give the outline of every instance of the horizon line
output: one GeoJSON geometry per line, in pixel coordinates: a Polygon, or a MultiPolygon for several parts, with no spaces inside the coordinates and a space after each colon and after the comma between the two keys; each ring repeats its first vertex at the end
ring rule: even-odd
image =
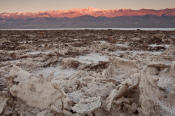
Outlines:
{"type": "Polygon", "coordinates": [[[150,8],[142,8],[138,9],[126,8],[113,8],[109,9],[101,8],[88,7],[86,8],[78,8],[64,9],[47,10],[35,11],[25,11],[13,12],[9,11],[11,12],[0,12],[0,14],[6,13],[10,14],[17,13],[21,14],[19,13],[41,13],[45,12],[60,11],[71,11],[72,10],[73,11],[78,10],[89,9],[93,9],[95,12],[95,10],[98,11],[99,10],[100,11],[115,10],[137,10],[135,11],[144,10],[156,10],[154,11],[162,10],[171,9],[175,9],[175,7],[173,8],[167,8],[169,7],[165,8],[158,9],[150,8]]]}

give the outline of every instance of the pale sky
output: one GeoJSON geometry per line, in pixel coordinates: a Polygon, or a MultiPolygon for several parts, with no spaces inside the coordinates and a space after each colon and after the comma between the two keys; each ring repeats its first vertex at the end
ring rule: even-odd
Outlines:
{"type": "Polygon", "coordinates": [[[0,12],[34,12],[41,11],[54,10],[63,9],[82,8],[89,8],[87,7],[97,8],[110,9],[117,8],[121,8],[140,9],[144,8],[149,9],[158,9],[171,8],[175,8],[175,0],[0,0],[0,12]]]}

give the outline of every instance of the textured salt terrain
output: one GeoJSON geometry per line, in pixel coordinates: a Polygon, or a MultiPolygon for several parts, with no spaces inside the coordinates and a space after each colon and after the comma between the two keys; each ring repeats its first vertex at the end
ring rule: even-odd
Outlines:
{"type": "Polygon", "coordinates": [[[88,54],[84,56],[80,56],[77,58],[79,62],[88,64],[92,64],[95,63],[96,64],[100,62],[101,61],[108,61],[109,58],[106,56],[95,53],[90,53],[92,54],[88,54]]]}
{"type": "Polygon", "coordinates": [[[52,51],[31,51],[33,52],[29,52],[26,54],[33,55],[44,54],[48,54],[52,51]]]}
{"type": "Polygon", "coordinates": [[[175,116],[175,104],[174,100],[175,96],[175,38],[174,40],[175,32],[173,31],[144,31],[138,30],[128,31],[106,30],[67,30],[63,31],[59,30],[37,30],[23,31],[0,31],[0,115],[5,116],[14,116],[18,115],[27,116],[122,116],[175,116]]]}
{"type": "Polygon", "coordinates": [[[116,44],[116,46],[123,47],[128,47],[128,44],[126,43],[124,44],[116,44]]]}
{"type": "Polygon", "coordinates": [[[158,51],[153,52],[143,51],[116,51],[112,54],[118,55],[127,53],[133,55],[133,56],[141,54],[146,54],[157,55],[161,55],[162,52],[156,52],[158,51]]]}
{"type": "Polygon", "coordinates": [[[55,77],[60,76],[60,75],[64,77],[68,77],[75,73],[76,72],[78,72],[74,69],[64,69],[60,66],[59,65],[57,66],[43,68],[33,73],[36,73],[36,75],[41,75],[41,74],[45,77],[49,77],[52,73],[54,76],[55,77]]]}
{"type": "Polygon", "coordinates": [[[155,47],[162,47],[169,48],[171,46],[169,45],[159,45],[155,44],[151,44],[148,46],[155,47]]]}

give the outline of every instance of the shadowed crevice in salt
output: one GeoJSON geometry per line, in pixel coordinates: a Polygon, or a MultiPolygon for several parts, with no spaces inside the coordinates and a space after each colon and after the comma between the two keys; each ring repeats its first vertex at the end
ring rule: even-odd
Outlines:
{"type": "Polygon", "coordinates": [[[81,56],[77,57],[77,58],[79,62],[87,64],[98,63],[101,61],[108,61],[109,59],[109,57],[107,56],[101,55],[97,53],[90,53],[92,54],[88,54],[84,56],[81,56]]]}

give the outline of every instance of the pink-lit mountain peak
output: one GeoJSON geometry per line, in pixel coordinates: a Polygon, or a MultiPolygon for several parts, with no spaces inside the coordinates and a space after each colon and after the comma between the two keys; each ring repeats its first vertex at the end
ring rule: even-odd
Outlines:
{"type": "Polygon", "coordinates": [[[173,9],[164,9],[160,10],[146,9],[135,10],[129,9],[102,9],[94,8],[88,7],[90,8],[82,8],[84,9],[76,8],[68,10],[60,10],[46,11],[34,12],[36,13],[31,12],[9,13],[0,13],[0,17],[3,18],[35,18],[42,17],[59,18],[65,17],[72,18],[77,17],[85,15],[88,15],[96,17],[100,16],[109,17],[127,16],[139,16],[150,15],[163,16],[161,15],[170,16],[175,16],[175,8],[173,9]]]}

